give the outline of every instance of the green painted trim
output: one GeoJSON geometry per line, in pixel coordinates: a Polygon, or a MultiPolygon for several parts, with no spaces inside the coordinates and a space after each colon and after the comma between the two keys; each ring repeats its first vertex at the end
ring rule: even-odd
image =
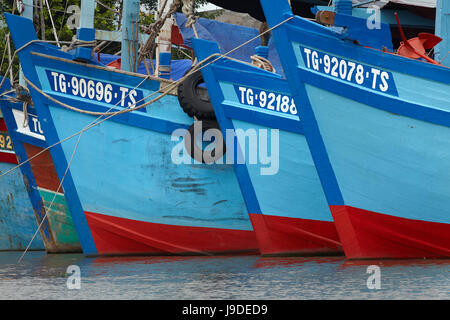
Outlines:
{"type": "Polygon", "coordinates": [[[66,250],[72,252],[74,250],[81,251],[80,241],[77,233],[64,195],[53,192],[49,190],[38,188],[40,194],[42,198],[46,210],[52,236],[55,242],[56,249],[58,252],[66,250]],[[53,200],[55,199],[50,209],[48,209],[53,200]]]}

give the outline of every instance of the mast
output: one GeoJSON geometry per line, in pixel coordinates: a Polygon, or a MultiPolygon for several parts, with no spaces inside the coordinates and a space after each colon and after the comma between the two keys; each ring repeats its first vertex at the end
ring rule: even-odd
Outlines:
{"type": "MultiPolygon", "coordinates": [[[[77,39],[81,41],[94,41],[95,39],[94,18],[96,5],[96,1],[82,0],[81,3],[81,7],[80,26],[77,30],[77,39]]],[[[85,61],[89,61],[92,57],[92,51],[93,47],[87,46],[76,47],[74,59],[76,60],[85,61]]]]}
{"type": "Polygon", "coordinates": [[[88,0],[82,0],[81,3],[80,24],[80,28],[94,28],[94,18],[96,6],[97,5],[96,1],[88,0]]]}
{"type": "MultiPolygon", "coordinates": [[[[157,39],[156,58],[156,65],[155,70],[157,70],[157,76],[163,78],[169,79],[171,70],[171,51],[172,47],[171,36],[173,22],[173,18],[171,17],[166,20],[161,29],[157,39]]],[[[168,11],[174,0],[158,0],[158,9],[162,18],[168,11]],[[164,9],[161,7],[165,5],[164,9]]]]}
{"type": "Polygon", "coordinates": [[[333,3],[336,9],[335,8],[335,12],[341,14],[352,15],[352,0],[333,0],[333,3]]]}
{"type": "Polygon", "coordinates": [[[139,24],[140,0],[127,0],[123,1],[122,18],[122,32],[121,69],[126,71],[130,71],[137,72],[137,66],[139,43],[139,24]]]}
{"type": "Polygon", "coordinates": [[[437,61],[442,61],[443,65],[450,67],[450,0],[437,0],[436,11],[436,35],[442,38],[443,40],[440,44],[436,46],[435,51],[437,61]]]}
{"type": "MultiPolygon", "coordinates": [[[[33,9],[34,3],[33,5],[33,0],[23,0],[23,11],[21,12],[21,16],[29,19],[33,21],[33,9]]],[[[19,79],[19,83],[20,85],[25,87],[26,85],[23,75],[22,68],[20,67],[19,79]]]]}

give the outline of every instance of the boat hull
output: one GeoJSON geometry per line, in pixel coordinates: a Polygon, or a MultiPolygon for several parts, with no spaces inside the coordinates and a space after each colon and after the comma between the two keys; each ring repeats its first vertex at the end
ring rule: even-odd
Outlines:
{"type": "MultiPolygon", "coordinates": [[[[161,87],[171,82],[158,79],[147,79],[142,75],[133,74],[96,65],[72,61],[73,56],[52,46],[32,44],[18,54],[24,74],[44,92],[61,102],[82,110],[74,111],[46,98],[35,90],[30,90],[48,145],[56,144],[50,151],[58,176],[62,180],[66,198],[85,255],[136,254],[198,254],[205,255],[235,252],[258,252],[257,242],[232,167],[228,165],[208,165],[194,162],[187,154],[183,140],[188,128],[193,122],[181,109],[176,95],[172,92],[145,108],[101,120],[88,112],[107,112],[114,108],[118,110],[150,100],[161,87]],[[74,138],[59,142],[90,125],[95,121],[99,122],[74,138]],[[171,246],[159,246],[147,243],[148,239],[171,243],[171,246]],[[170,239],[159,231],[161,227],[177,237],[170,239]],[[107,245],[111,240],[115,245],[107,245]]],[[[7,15],[8,24],[11,30],[23,29],[21,33],[14,32],[13,39],[16,45],[35,39],[36,35],[32,25],[25,19],[7,15]]]]}
{"type": "MultiPolygon", "coordinates": [[[[304,105],[299,115],[308,122],[305,131],[333,216],[346,256],[353,259],[378,258],[450,258],[449,212],[450,170],[450,128],[450,71],[446,68],[381,52],[345,41],[345,37],[317,24],[296,17],[273,31],[278,40],[277,45],[290,87],[298,103],[304,105]],[[436,234],[429,233],[432,228],[436,228],[436,234]]],[[[263,5],[268,15],[269,24],[274,25],[289,17],[287,3],[278,8],[264,0],[263,5]]]]}
{"type": "Polygon", "coordinates": [[[350,259],[376,259],[380,257],[386,257],[398,259],[423,258],[441,258],[450,256],[449,248],[450,246],[448,235],[450,231],[450,224],[409,219],[378,213],[347,206],[332,206],[331,210],[341,235],[341,240],[346,251],[346,256],[350,259]]]}
{"type": "Polygon", "coordinates": [[[27,198],[34,213],[33,218],[35,227],[30,236],[29,242],[39,226],[38,238],[33,241],[43,241],[43,247],[49,253],[77,253],[82,251],[80,243],[62,190],[59,186],[59,181],[49,151],[42,151],[46,146],[43,136],[39,139],[39,130],[34,130],[34,126],[38,127],[38,119],[30,110],[28,122],[24,127],[23,123],[24,119],[22,105],[2,100],[1,105],[6,124],[10,132],[14,148],[21,162],[25,162],[17,171],[22,176],[28,186],[27,191],[27,198]]]}
{"type": "Polygon", "coordinates": [[[99,255],[205,255],[246,254],[254,254],[258,253],[255,247],[255,237],[253,231],[202,227],[180,226],[140,221],[89,212],[85,212],[99,255]]]}
{"type": "MultiPolygon", "coordinates": [[[[17,159],[13,149],[12,142],[8,132],[3,118],[0,118],[0,133],[1,137],[0,144],[0,173],[5,173],[11,171],[1,178],[0,187],[0,251],[5,250],[25,250],[37,229],[36,221],[32,207],[27,194],[27,190],[20,170],[13,170],[17,166],[17,159]]],[[[32,250],[44,250],[44,245],[39,234],[28,249],[32,250]]]]}
{"type": "MultiPolygon", "coordinates": [[[[235,171],[239,179],[241,191],[244,196],[262,255],[272,256],[303,255],[336,255],[343,254],[338,235],[305,138],[300,125],[295,106],[292,104],[286,81],[275,75],[244,64],[223,60],[205,67],[202,71],[220,126],[227,142],[227,150],[237,149],[236,154],[243,154],[246,160],[241,162],[237,156],[233,160],[235,171]],[[280,104],[271,108],[264,102],[266,97],[273,97],[274,101],[279,100],[280,104]],[[272,155],[271,162],[263,160],[266,153],[272,155]],[[289,104],[290,110],[281,113],[289,104]],[[281,101],[285,101],[284,109],[281,108],[281,101]],[[236,140],[230,139],[232,134],[236,135],[236,140]],[[251,140],[252,136],[259,138],[251,140]]],[[[215,43],[204,41],[195,41],[194,45],[198,58],[203,59],[219,51],[215,43]]]]}
{"type": "Polygon", "coordinates": [[[40,147],[25,143],[23,144],[28,159],[30,159],[31,173],[34,177],[37,189],[42,200],[42,205],[45,210],[46,216],[46,223],[48,227],[49,237],[44,236],[46,251],[49,253],[78,253],[82,252],[81,245],[62,188],[59,187],[60,181],[57,175],[49,152],[45,151],[36,157],[36,155],[44,150],[40,147]]]}
{"type": "MultiPolygon", "coordinates": [[[[172,141],[169,132],[163,133],[115,122],[109,121],[84,133],[83,141],[77,146],[75,159],[72,163],[70,169],[96,248],[98,255],[129,254],[150,254],[155,255],[178,254],[187,255],[196,254],[203,255],[247,252],[258,253],[256,240],[231,166],[227,165],[185,164],[175,164],[172,159],[173,151],[177,144],[183,146],[182,154],[187,155],[182,138],[180,142],[172,141]],[[99,145],[103,145],[96,154],[92,154],[92,150],[99,145]]],[[[77,114],[54,107],[51,111],[56,129],[63,137],[77,131],[93,120],[89,116],[77,114]],[[72,117],[73,126],[63,120],[72,117]]],[[[75,147],[75,140],[62,145],[65,157],[70,158],[75,147]]],[[[177,114],[179,108],[172,97],[172,102],[177,114]]],[[[187,123],[192,121],[186,116],[187,123]]],[[[184,118],[181,109],[179,114],[184,118]]]]}
{"type": "Polygon", "coordinates": [[[343,253],[340,241],[334,222],[286,217],[261,214],[250,214],[251,220],[259,242],[260,250],[263,256],[319,256],[342,255],[343,253]]]}

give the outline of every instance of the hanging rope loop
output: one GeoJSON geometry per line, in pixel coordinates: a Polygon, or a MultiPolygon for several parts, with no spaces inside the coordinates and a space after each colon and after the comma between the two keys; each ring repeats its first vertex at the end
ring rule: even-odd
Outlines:
{"type": "Polygon", "coordinates": [[[271,72],[276,72],[275,68],[273,66],[269,60],[263,57],[257,55],[253,55],[249,58],[251,58],[252,64],[253,65],[264,70],[271,72]]]}
{"type": "Polygon", "coordinates": [[[194,1],[192,0],[182,0],[183,4],[182,11],[188,19],[185,25],[189,28],[194,26],[197,20],[197,17],[195,16],[194,9],[194,1]]]}

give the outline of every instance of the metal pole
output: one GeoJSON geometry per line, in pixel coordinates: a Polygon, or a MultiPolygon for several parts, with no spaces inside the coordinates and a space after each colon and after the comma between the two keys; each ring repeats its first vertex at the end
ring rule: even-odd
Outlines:
{"type": "Polygon", "coordinates": [[[138,38],[139,32],[135,32],[139,30],[139,18],[138,14],[140,6],[140,0],[127,0],[123,1],[122,18],[122,39],[121,62],[121,69],[127,71],[131,71],[136,72],[137,68],[137,60],[139,44],[138,38]]]}
{"type": "MultiPolygon", "coordinates": [[[[173,18],[171,17],[166,20],[162,28],[161,29],[157,39],[156,60],[156,68],[157,72],[156,76],[169,79],[171,71],[171,52],[172,46],[171,37],[171,33],[173,22],[173,18]]],[[[158,9],[163,17],[169,10],[174,0],[168,0],[165,6],[164,10],[162,10],[162,6],[164,3],[164,1],[159,1],[158,9]]]]}
{"type": "Polygon", "coordinates": [[[80,25],[81,28],[94,28],[94,18],[96,6],[97,5],[96,1],[90,0],[82,0],[81,3],[80,25]]]}
{"type": "Polygon", "coordinates": [[[436,15],[436,35],[442,38],[443,40],[435,49],[436,60],[441,62],[444,65],[450,67],[450,0],[437,0],[436,15]]]}
{"type": "MultiPolygon", "coordinates": [[[[29,19],[33,21],[33,9],[34,1],[32,0],[23,0],[23,11],[21,12],[21,16],[29,19]]],[[[22,86],[26,86],[25,79],[24,81],[22,69],[20,66],[19,80],[19,84],[22,86]]]]}

